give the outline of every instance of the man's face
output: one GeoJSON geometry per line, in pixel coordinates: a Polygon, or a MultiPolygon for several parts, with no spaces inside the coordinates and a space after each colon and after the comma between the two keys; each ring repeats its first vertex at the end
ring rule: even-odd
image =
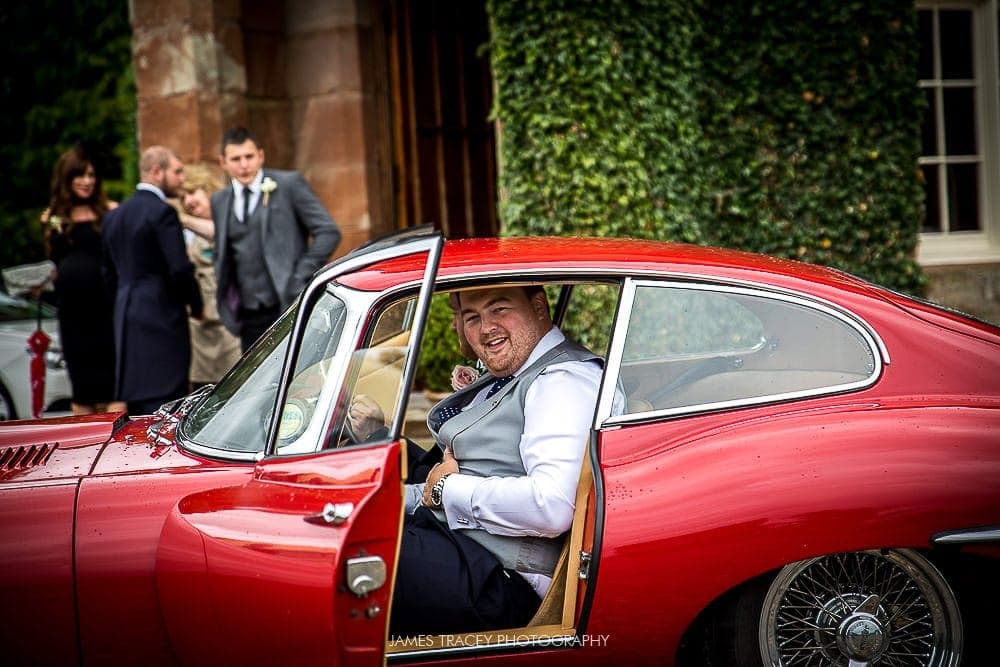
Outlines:
{"type": "Polygon", "coordinates": [[[183,163],[177,157],[171,157],[166,169],[162,174],[162,181],[160,188],[167,197],[179,197],[181,194],[181,187],[184,182],[183,163]]]}
{"type": "Polygon", "coordinates": [[[220,165],[230,177],[245,186],[250,184],[264,164],[264,151],[258,147],[253,141],[249,139],[241,144],[229,144],[225,146],[223,154],[220,158],[220,165]]]}
{"type": "Polygon", "coordinates": [[[460,299],[462,324],[465,336],[476,355],[493,375],[500,377],[511,375],[524,364],[539,341],[551,328],[544,295],[540,293],[529,299],[523,289],[515,287],[480,290],[461,293],[460,299]]]}

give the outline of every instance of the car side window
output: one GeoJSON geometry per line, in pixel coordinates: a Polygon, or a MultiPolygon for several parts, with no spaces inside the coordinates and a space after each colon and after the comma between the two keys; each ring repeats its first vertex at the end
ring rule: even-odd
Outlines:
{"type": "Polygon", "coordinates": [[[721,408],[846,390],[867,385],[874,380],[878,369],[875,345],[861,328],[844,315],[823,306],[786,296],[738,288],[697,287],[679,283],[661,284],[647,283],[635,287],[621,362],[619,381],[628,396],[627,414],[662,412],[670,414],[721,408]]]}
{"type": "Polygon", "coordinates": [[[339,445],[359,444],[382,440],[388,437],[390,422],[397,409],[405,364],[407,358],[416,299],[408,298],[391,304],[380,311],[366,338],[366,342],[354,352],[349,373],[350,390],[347,415],[338,438],[339,445]]]}
{"type": "MultiPolygon", "coordinates": [[[[602,284],[601,283],[573,285],[564,317],[559,323],[562,330],[567,336],[596,353],[606,357],[615,313],[615,309],[621,285],[614,283],[602,284]]],[[[557,303],[557,291],[553,290],[549,300],[553,304],[557,303]]]]}

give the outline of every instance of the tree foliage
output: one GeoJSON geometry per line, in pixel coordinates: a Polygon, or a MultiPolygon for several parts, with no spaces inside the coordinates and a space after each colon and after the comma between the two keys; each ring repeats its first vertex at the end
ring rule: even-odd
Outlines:
{"type": "Polygon", "coordinates": [[[615,0],[583,4],[568,0],[490,0],[493,68],[497,83],[494,114],[501,124],[501,216],[506,234],[555,234],[642,237],[727,246],[838,267],[896,289],[919,293],[924,280],[913,258],[922,212],[922,189],[917,168],[922,97],[917,87],[915,17],[911,1],[759,0],[736,3],[723,0],[615,0]]]}
{"type": "Polygon", "coordinates": [[[105,183],[108,196],[118,201],[129,193],[137,179],[136,156],[135,89],[131,65],[131,33],[126,0],[92,0],[83,4],[52,0],[7,3],[0,8],[0,60],[4,65],[0,78],[0,97],[5,111],[0,115],[0,161],[6,168],[7,177],[0,180],[0,267],[43,258],[38,218],[48,201],[52,168],[61,153],[79,141],[87,147],[105,183]]]}

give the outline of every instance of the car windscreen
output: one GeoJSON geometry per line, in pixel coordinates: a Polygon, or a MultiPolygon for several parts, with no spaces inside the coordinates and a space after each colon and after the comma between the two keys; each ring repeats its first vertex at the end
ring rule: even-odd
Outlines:
{"type": "MultiPolygon", "coordinates": [[[[205,448],[235,452],[263,452],[291,332],[298,309],[293,307],[259,340],[247,355],[182,422],[180,432],[183,438],[205,448]]],[[[342,332],[346,308],[343,302],[328,292],[320,298],[311,314],[300,349],[299,363],[319,367],[326,362],[342,332]]]]}

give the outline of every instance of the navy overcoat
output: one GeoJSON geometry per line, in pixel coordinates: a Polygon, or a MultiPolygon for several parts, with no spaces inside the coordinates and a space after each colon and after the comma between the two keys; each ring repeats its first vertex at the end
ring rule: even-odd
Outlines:
{"type": "Polygon", "coordinates": [[[114,327],[116,347],[117,399],[125,401],[142,401],[171,394],[187,383],[191,354],[188,313],[200,318],[203,305],[193,267],[187,256],[179,219],[175,209],[149,190],[140,189],[107,215],[102,228],[104,253],[103,266],[105,281],[114,301],[114,327]]]}

